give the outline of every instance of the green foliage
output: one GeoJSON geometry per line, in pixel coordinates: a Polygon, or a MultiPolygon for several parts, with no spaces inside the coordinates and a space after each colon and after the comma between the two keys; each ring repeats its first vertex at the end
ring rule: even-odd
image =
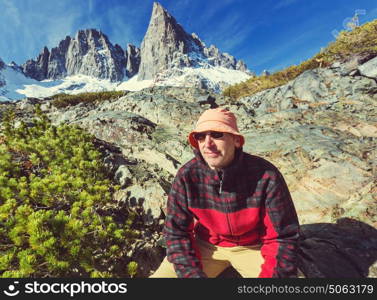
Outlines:
{"type": "Polygon", "coordinates": [[[244,82],[231,86],[224,90],[223,94],[234,101],[242,97],[251,95],[267,89],[283,85],[292,80],[304,72],[308,70],[320,67],[325,67],[330,65],[336,61],[343,61],[354,55],[363,55],[368,54],[373,55],[377,55],[377,20],[375,20],[358,27],[351,31],[344,31],[340,33],[336,40],[328,45],[324,50],[297,66],[294,65],[282,70],[267,76],[256,76],[251,78],[244,82]]]}
{"type": "Polygon", "coordinates": [[[134,276],[137,268],[126,255],[137,234],[132,228],[134,217],[132,213],[119,208],[117,212],[112,203],[112,194],[118,187],[112,185],[107,177],[107,173],[101,161],[101,156],[93,144],[93,137],[77,127],[65,125],[54,127],[37,106],[33,127],[28,127],[22,122],[16,122],[14,112],[8,111],[2,118],[3,135],[0,135],[0,277],[7,277],[125,277],[134,276]],[[115,221],[113,214],[118,213],[124,221],[115,221]]]}
{"type": "Polygon", "coordinates": [[[52,104],[58,108],[62,108],[68,106],[72,106],[76,105],[80,103],[90,103],[98,101],[102,101],[110,99],[118,98],[125,95],[125,91],[104,91],[102,92],[92,92],[80,93],[75,95],[61,94],[54,95],[52,98],[52,104]]]}
{"type": "Polygon", "coordinates": [[[128,273],[129,273],[131,277],[135,277],[137,273],[137,270],[138,266],[136,262],[132,261],[128,264],[127,269],[128,269],[128,273]]]}

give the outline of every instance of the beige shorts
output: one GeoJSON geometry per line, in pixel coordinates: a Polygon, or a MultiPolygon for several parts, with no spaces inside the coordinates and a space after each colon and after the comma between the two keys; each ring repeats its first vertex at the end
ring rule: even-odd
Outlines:
{"type": "MultiPolygon", "coordinates": [[[[265,262],[261,255],[260,246],[261,245],[251,246],[222,247],[213,245],[204,241],[197,239],[197,245],[201,255],[201,261],[203,266],[203,270],[209,278],[217,277],[220,273],[228,267],[231,266],[240,273],[243,278],[257,278],[261,270],[261,265],[265,262]]],[[[166,257],[165,257],[160,266],[149,278],[177,278],[173,264],[168,261],[166,257]]]]}

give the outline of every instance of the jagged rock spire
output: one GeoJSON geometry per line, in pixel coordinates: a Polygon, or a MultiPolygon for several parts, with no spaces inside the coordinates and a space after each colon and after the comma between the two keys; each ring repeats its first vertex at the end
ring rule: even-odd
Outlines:
{"type": "Polygon", "coordinates": [[[48,66],[50,53],[47,47],[46,46],[38,56],[36,60],[28,60],[22,67],[24,73],[28,76],[37,80],[42,80],[47,78],[47,76],[48,66]]]}
{"type": "Polygon", "coordinates": [[[0,57],[0,71],[3,67],[4,69],[5,64],[0,57]]]}
{"type": "Polygon", "coordinates": [[[232,56],[226,53],[222,53],[212,44],[208,49],[196,34],[187,34],[183,28],[158,2],[153,3],[153,10],[149,25],[141,46],[141,59],[140,68],[138,76],[138,80],[153,79],[159,74],[170,69],[196,66],[203,65],[221,66],[227,68],[236,70],[247,71],[247,67],[242,61],[238,61],[232,56]]]}
{"type": "Polygon", "coordinates": [[[135,46],[131,44],[127,44],[127,49],[125,53],[126,61],[126,74],[129,78],[133,76],[138,73],[139,68],[140,64],[140,49],[135,46]]]}
{"type": "MultiPolygon", "coordinates": [[[[1,76],[1,72],[0,74],[0,87],[2,87],[6,85],[6,83],[2,75],[1,76]]],[[[0,57],[0,71],[4,68],[5,68],[5,64],[0,57]]],[[[1,96],[1,92],[0,94],[1,96]]]]}
{"type": "Polygon", "coordinates": [[[159,3],[155,2],[154,1],[152,14],[149,25],[141,46],[141,61],[138,80],[151,79],[155,77],[157,73],[169,67],[169,63],[173,61],[174,57],[174,54],[178,52],[184,54],[189,52],[194,47],[200,47],[201,45],[195,41],[192,37],[186,33],[182,26],[178,24],[174,17],[169,14],[159,3]]]}
{"type": "Polygon", "coordinates": [[[139,65],[138,61],[139,49],[132,45],[128,48],[129,54],[125,53],[119,45],[113,45],[105,34],[95,29],[78,30],[74,38],[68,36],[59,43],[58,47],[52,48],[50,52],[46,46],[41,54],[34,60],[28,60],[22,67],[24,74],[37,80],[62,78],[68,75],[81,74],[93,76],[98,78],[109,79],[113,81],[119,81],[130,74],[134,75],[139,65]],[[127,60],[131,65],[127,68],[127,60]]]}

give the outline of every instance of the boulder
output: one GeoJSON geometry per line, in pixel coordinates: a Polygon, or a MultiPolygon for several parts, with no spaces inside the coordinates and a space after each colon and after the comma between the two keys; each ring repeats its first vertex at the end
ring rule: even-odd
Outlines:
{"type": "Polygon", "coordinates": [[[377,243],[377,229],[362,222],[347,218],[340,218],[335,224],[325,223],[306,224],[301,226],[302,234],[299,244],[298,266],[306,278],[357,278],[376,277],[377,243]]]}
{"type": "Polygon", "coordinates": [[[359,66],[358,69],[361,75],[368,77],[376,78],[377,80],[377,57],[376,57],[372,59],[359,66]]]}

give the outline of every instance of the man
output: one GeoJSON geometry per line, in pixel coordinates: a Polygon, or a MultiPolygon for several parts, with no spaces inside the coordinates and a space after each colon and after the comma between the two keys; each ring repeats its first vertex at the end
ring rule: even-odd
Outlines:
{"type": "Polygon", "coordinates": [[[296,245],[299,234],[299,226],[296,212],[288,189],[282,175],[276,167],[264,159],[243,152],[244,137],[239,132],[234,114],[223,108],[206,110],[200,117],[195,128],[189,135],[188,140],[194,148],[195,157],[180,168],[175,178],[168,198],[167,213],[164,230],[167,246],[167,256],[159,268],[151,277],[167,277],[196,278],[215,277],[231,264],[243,277],[296,277],[296,245]]]}

